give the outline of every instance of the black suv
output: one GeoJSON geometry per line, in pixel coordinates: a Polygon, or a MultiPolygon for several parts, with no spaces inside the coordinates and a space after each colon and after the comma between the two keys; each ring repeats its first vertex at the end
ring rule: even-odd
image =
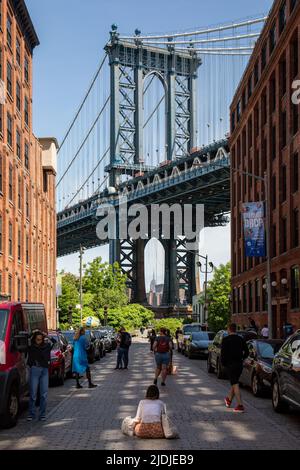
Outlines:
{"type": "Polygon", "coordinates": [[[275,356],[273,363],[272,378],[272,401],[274,410],[279,413],[284,412],[288,410],[289,405],[293,406],[300,407],[300,330],[297,330],[284,344],[280,350],[275,356]]]}
{"type": "MultiPolygon", "coordinates": [[[[208,350],[207,369],[209,373],[213,373],[216,369],[216,372],[218,379],[222,379],[226,378],[226,374],[223,367],[221,363],[221,350],[222,342],[224,337],[228,336],[228,332],[224,330],[220,330],[216,335],[212,344],[209,345],[208,350]]],[[[257,339],[257,333],[253,331],[249,330],[250,331],[238,331],[237,334],[243,337],[247,341],[253,339],[257,339]]]]}

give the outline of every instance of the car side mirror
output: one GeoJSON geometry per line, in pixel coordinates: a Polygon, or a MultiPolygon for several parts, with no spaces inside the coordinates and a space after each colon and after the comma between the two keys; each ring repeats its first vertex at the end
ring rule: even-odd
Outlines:
{"type": "Polygon", "coordinates": [[[20,333],[19,335],[15,335],[13,339],[13,345],[14,349],[20,353],[26,353],[28,349],[29,345],[29,335],[26,333],[20,333]]]}

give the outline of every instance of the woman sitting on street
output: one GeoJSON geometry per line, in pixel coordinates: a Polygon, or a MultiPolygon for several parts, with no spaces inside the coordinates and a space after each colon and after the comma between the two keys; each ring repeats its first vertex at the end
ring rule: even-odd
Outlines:
{"type": "Polygon", "coordinates": [[[166,405],[159,398],[159,390],[157,386],[153,385],[148,388],[145,399],[140,401],[137,412],[136,416],[133,420],[137,423],[135,427],[134,433],[138,438],[147,439],[161,439],[165,437],[162,425],[162,414],[166,412],[166,405]]]}

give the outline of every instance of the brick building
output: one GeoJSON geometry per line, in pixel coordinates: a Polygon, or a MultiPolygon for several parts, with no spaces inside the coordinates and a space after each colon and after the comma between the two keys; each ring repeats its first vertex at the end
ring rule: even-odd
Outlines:
{"type": "Polygon", "coordinates": [[[269,197],[271,212],[270,234],[271,238],[270,248],[272,260],[272,282],[273,334],[277,337],[281,337],[283,324],[286,320],[291,322],[295,328],[300,328],[300,291],[299,281],[300,259],[299,234],[300,186],[299,176],[300,154],[299,106],[292,103],[293,82],[300,79],[300,2],[296,0],[276,0],[235,95],[231,107],[231,130],[230,147],[232,159],[231,189],[232,195],[232,251],[233,287],[232,300],[233,318],[239,325],[248,325],[248,315],[254,318],[260,326],[267,322],[266,260],[261,258],[245,258],[241,206],[243,202],[265,201],[264,184],[253,177],[245,175],[241,171],[252,173],[262,177],[267,172],[270,191],[269,197]]]}
{"type": "Polygon", "coordinates": [[[43,302],[46,306],[49,327],[56,327],[55,303],[56,295],[55,287],[56,281],[56,224],[55,203],[56,139],[38,139],[33,135],[32,126],[32,53],[39,42],[27,9],[24,0],[1,0],[0,5],[0,97],[1,104],[0,117],[0,291],[2,299],[38,302],[43,302]]]}

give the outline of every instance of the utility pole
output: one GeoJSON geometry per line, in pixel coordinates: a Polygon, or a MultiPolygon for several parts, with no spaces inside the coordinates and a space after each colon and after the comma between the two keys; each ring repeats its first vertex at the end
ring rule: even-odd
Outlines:
{"type": "Polygon", "coordinates": [[[83,313],[83,298],[82,279],[82,273],[83,261],[83,257],[84,249],[82,245],[80,245],[80,257],[79,255],[80,263],[80,313],[81,325],[82,327],[83,313]]]}

